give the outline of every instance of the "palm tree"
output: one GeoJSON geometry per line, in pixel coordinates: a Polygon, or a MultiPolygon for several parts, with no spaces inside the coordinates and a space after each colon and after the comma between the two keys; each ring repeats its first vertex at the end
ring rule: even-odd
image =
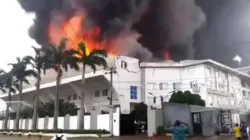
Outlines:
{"type": "Polygon", "coordinates": [[[10,113],[10,109],[11,95],[12,93],[16,93],[16,89],[18,88],[18,84],[17,81],[14,76],[13,71],[11,71],[7,73],[3,70],[0,70],[1,76],[1,82],[3,87],[8,90],[8,101],[6,106],[6,110],[4,124],[4,129],[8,129],[8,121],[10,113]]]}
{"type": "Polygon", "coordinates": [[[30,84],[28,80],[26,78],[29,76],[37,77],[37,73],[33,70],[31,69],[27,69],[27,66],[29,63],[30,62],[25,59],[20,59],[18,56],[16,63],[10,63],[9,65],[13,66],[12,67],[12,71],[16,81],[18,82],[19,99],[20,104],[18,105],[16,119],[15,124],[15,128],[18,129],[19,129],[20,110],[22,105],[21,103],[23,99],[22,100],[23,83],[30,84]]]}
{"type": "Polygon", "coordinates": [[[57,72],[56,81],[56,95],[55,102],[54,119],[54,123],[53,128],[56,130],[58,126],[58,111],[59,93],[59,89],[61,78],[63,74],[63,68],[66,72],[68,69],[68,67],[72,68],[76,70],[79,70],[79,66],[77,64],[77,58],[76,58],[73,50],[66,50],[66,39],[63,39],[58,46],[56,46],[52,44],[47,48],[46,53],[49,57],[50,55],[50,66],[57,72]]]}
{"type": "Polygon", "coordinates": [[[37,75],[36,79],[37,79],[35,86],[36,86],[36,90],[34,98],[33,110],[32,123],[32,128],[33,130],[37,129],[37,127],[38,105],[39,92],[40,88],[41,78],[42,71],[45,75],[46,70],[49,68],[49,60],[45,53],[43,49],[39,48],[31,47],[33,48],[35,52],[35,56],[26,56],[24,59],[29,62],[29,63],[33,68],[37,75]]]}
{"type": "MultiPolygon", "coordinates": [[[[105,68],[107,67],[107,63],[105,58],[107,57],[107,52],[104,50],[94,50],[89,54],[87,54],[87,50],[85,45],[82,41],[80,44],[79,42],[78,48],[76,51],[77,56],[78,60],[82,65],[82,87],[84,88],[85,80],[85,76],[86,66],[90,66],[93,70],[95,72],[97,68],[96,66],[102,66],[105,68]]],[[[83,89],[81,94],[80,103],[80,112],[79,117],[80,115],[79,121],[79,125],[80,129],[84,129],[84,115],[85,111],[84,104],[84,96],[83,89]]]]}

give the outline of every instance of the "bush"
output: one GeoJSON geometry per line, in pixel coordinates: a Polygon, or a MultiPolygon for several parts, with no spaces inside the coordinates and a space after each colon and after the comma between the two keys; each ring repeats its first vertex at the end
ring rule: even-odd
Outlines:
{"type": "Polygon", "coordinates": [[[165,126],[159,126],[157,129],[157,135],[161,136],[165,136],[167,132],[167,130],[163,127],[165,126]]]}
{"type": "MultiPolygon", "coordinates": [[[[109,134],[109,132],[105,130],[62,130],[62,133],[78,134],[109,134]]],[[[12,131],[13,132],[21,132],[26,133],[30,132],[37,133],[41,132],[44,133],[55,133],[58,131],[54,130],[0,130],[0,132],[4,132],[4,131],[8,132],[12,131]]]]}

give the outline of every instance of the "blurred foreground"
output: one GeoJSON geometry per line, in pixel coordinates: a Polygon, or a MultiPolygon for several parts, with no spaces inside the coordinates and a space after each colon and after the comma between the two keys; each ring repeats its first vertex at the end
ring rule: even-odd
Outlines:
{"type": "MultiPolygon", "coordinates": [[[[161,137],[151,138],[139,136],[129,136],[125,137],[126,136],[122,137],[102,138],[73,138],[68,140],[103,140],[101,139],[108,140],[146,140],[144,139],[151,140],[172,140],[171,137],[161,137]]],[[[2,136],[1,135],[0,140],[50,140],[50,137],[42,137],[44,138],[32,137],[31,138],[25,137],[6,136],[2,136]]],[[[189,138],[186,140],[232,140],[236,139],[233,137],[225,136],[221,136],[219,137],[212,137],[208,138],[202,137],[197,137],[189,138]]]]}

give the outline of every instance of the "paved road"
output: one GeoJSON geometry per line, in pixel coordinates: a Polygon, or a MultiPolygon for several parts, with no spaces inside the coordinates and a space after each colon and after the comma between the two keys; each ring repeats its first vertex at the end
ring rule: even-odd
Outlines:
{"type": "MultiPolygon", "coordinates": [[[[172,140],[171,137],[159,137],[155,138],[141,137],[129,136],[131,137],[120,137],[104,138],[79,138],[69,139],[72,140],[172,140]]],[[[0,140],[50,140],[50,138],[48,137],[39,138],[37,137],[30,137],[32,138],[26,137],[20,137],[10,136],[12,137],[8,136],[0,136],[0,140]]],[[[218,137],[220,138],[215,137],[211,138],[190,138],[186,140],[234,140],[234,138],[224,136],[222,137],[218,137]]]]}

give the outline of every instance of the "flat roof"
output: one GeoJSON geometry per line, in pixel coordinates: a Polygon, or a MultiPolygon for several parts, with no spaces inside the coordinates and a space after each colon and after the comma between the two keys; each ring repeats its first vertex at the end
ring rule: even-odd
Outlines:
{"type": "Polygon", "coordinates": [[[202,64],[210,64],[216,67],[218,67],[223,70],[228,71],[235,74],[235,75],[244,77],[245,78],[249,78],[250,80],[250,75],[249,75],[238,70],[225,65],[210,59],[206,59],[204,60],[186,60],[178,62],[169,61],[161,62],[142,62],[140,65],[141,68],[174,68],[187,67],[202,64]]]}

